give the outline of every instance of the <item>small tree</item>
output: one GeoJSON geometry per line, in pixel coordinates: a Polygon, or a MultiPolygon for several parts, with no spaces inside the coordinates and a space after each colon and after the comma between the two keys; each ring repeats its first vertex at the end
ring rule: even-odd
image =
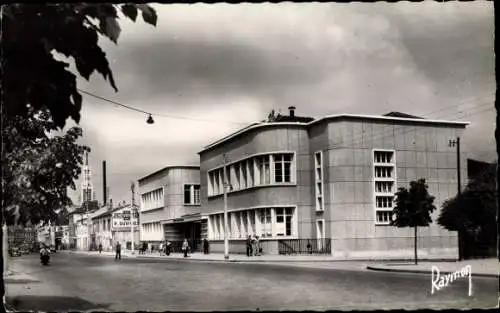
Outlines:
{"type": "Polygon", "coordinates": [[[415,264],[418,264],[417,247],[417,227],[427,227],[432,221],[430,214],[436,209],[433,203],[435,198],[428,193],[428,187],[424,178],[417,181],[411,181],[409,190],[403,187],[399,188],[396,194],[396,205],[393,211],[395,217],[391,222],[391,226],[402,227],[414,227],[414,242],[415,264]]]}

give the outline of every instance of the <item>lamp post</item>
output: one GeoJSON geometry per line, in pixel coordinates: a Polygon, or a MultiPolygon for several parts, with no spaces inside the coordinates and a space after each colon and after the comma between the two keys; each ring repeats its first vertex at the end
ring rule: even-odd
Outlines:
{"type": "Polygon", "coordinates": [[[131,234],[131,254],[134,254],[134,226],[133,221],[134,217],[135,199],[134,194],[135,190],[135,186],[133,182],[132,181],[131,186],[132,199],[130,212],[131,234]]]}
{"type": "Polygon", "coordinates": [[[227,191],[228,185],[226,171],[226,156],[224,153],[223,158],[223,183],[224,205],[224,256],[225,260],[229,260],[229,250],[228,235],[228,231],[227,200],[227,191]]]}

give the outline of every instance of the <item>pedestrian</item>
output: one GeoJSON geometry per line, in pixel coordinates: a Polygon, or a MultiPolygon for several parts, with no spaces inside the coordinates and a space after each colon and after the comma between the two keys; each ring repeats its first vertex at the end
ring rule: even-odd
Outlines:
{"type": "Polygon", "coordinates": [[[188,240],[186,239],[184,239],[182,246],[182,250],[184,254],[184,257],[187,258],[188,256],[188,251],[189,247],[188,240]]]}
{"type": "Polygon", "coordinates": [[[257,251],[258,253],[257,246],[257,235],[253,235],[251,240],[252,244],[252,251],[254,256],[257,256],[257,251]]]}
{"type": "Polygon", "coordinates": [[[204,255],[205,254],[207,254],[208,256],[209,252],[209,243],[207,238],[205,238],[203,242],[204,255]]]}
{"type": "Polygon", "coordinates": [[[252,237],[253,236],[249,235],[246,241],[246,248],[247,256],[249,257],[253,255],[252,242],[252,237]]]}
{"type": "Polygon", "coordinates": [[[102,244],[100,243],[98,248],[99,250],[99,254],[101,254],[102,250],[102,244]]]}
{"type": "Polygon", "coordinates": [[[168,240],[167,239],[166,246],[166,255],[169,256],[171,252],[171,242],[168,240]]]}
{"type": "Polygon", "coordinates": [[[146,251],[147,247],[147,243],[145,242],[143,242],[142,249],[142,254],[144,255],[146,251]]]}
{"type": "Polygon", "coordinates": [[[121,244],[118,242],[117,241],[116,248],[116,252],[115,259],[120,259],[121,261],[121,244]]]}
{"type": "Polygon", "coordinates": [[[164,252],[163,244],[164,246],[163,242],[161,242],[159,248],[160,257],[162,254],[163,256],[163,250],[164,252]]]}
{"type": "Polygon", "coordinates": [[[149,241],[148,246],[148,253],[151,254],[151,251],[152,245],[149,241]]]}
{"type": "Polygon", "coordinates": [[[259,236],[256,236],[256,246],[257,254],[259,257],[262,253],[262,250],[260,246],[260,243],[259,236]]]}

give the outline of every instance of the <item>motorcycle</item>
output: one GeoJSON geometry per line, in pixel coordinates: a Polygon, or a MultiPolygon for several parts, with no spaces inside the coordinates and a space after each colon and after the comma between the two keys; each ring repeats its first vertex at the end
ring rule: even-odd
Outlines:
{"type": "Polygon", "coordinates": [[[44,250],[40,252],[40,259],[42,264],[44,265],[48,265],[50,259],[50,255],[48,251],[46,250],[44,250]]]}

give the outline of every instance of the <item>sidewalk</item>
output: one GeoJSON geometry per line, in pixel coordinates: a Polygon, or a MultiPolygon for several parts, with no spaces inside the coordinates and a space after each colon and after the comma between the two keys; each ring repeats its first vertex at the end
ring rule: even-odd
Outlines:
{"type": "Polygon", "coordinates": [[[413,264],[409,261],[404,263],[400,262],[372,265],[367,266],[368,270],[395,272],[418,273],[432,273],[432,266],[436,267],[439,271],[440,275],[452,273],[460,270],[468,265],[471,267],[472,276],[492,277],[499,278],[499,261],[495,258],[491,258],[489,259],[480,259],[451,262],[443,262],[421,261],[417,265],[413,264]]]}
{"type": "MultiPolygon", "coordinates": [[[[337,259],[329,255],[267,255],[247,257],[246,255],[238,254],[233,254],[229,256],[229,260],[225,260],[224,255],[220,253],[212,253],[207,255],[202,253],[197,252],[189,254],[188,258],[184,258],[183,253],[173,253],[168,256],[157,253],[147,254],[138,254],[138,252],[132,254],[128,251],[122,251],[122,258],[133,258],[156,259],[171,259],[175,260],[177,259],[197,261],[222,262],[315,262],[338,261],[346,261],[343,259],[337,259]]],[[[56,253],[84,254],[89,255],[114,257],[116,252],[104,251],[100,254],[96,251],[59,251],[56,253]]]]}
{"type": "MultiPolygon", "coordinates": [[[[369,258],[365,257],[348,258],[329,255],[274,255],[268,254],[257,256],[248,257],[243,254],[229,254],[229,260],[225,260],[223,253],[211,253],[207,255],[200,252],[191,253],[187,259],[183,257],[183,253],[173,253],[169,256],[161,255],[157,252],[151,254],[147,253],[143,255],[138,253],[137,251],[132,254],[127,249],[122,252],[122,258],[149,258],[172,259],[178,259],[198,261],[219,262],[322,262],[337,261],[375,263],[394,261],[411,262],[411,260],[406,261],[399,258],[389,259],[381,257],[373,257],[369,258]]],[[[61,250],[56,253],[62,253],[94,255],[99,256],[99,251],[61,250]]],[[[451,258],[427,259],[422,258],[422,261],[442,262],[453,261],[451,258]]],[[[102,251],[101,256],[115,257],[115,252],[107,251],[102,251]]]]}

